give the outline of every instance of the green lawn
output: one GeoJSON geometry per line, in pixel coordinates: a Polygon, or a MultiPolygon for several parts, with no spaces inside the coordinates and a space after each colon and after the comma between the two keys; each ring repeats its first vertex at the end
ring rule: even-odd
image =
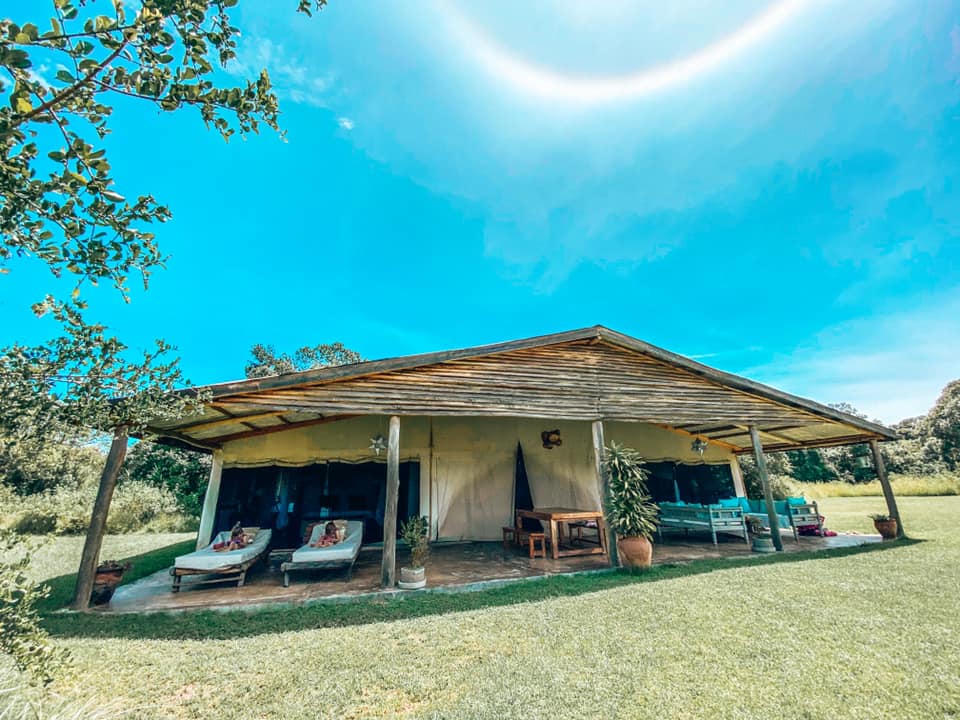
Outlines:
{"type": "MultiPolygon", "coordinates": [[[[370,602],[247,613],[208,613],[126,618],[50,615],[48,625],[73,655],[72,667],[54,688],[67,697],[107,699],[136,710],[131,717],[217,718],[522,717],[574,716],[699,718],[948,718],[960,716],[960,543],[955,529],[960,497],[901,499],[901,509],[909,534],[926,542],[898,544],[881,549],[781,562],[716,562],[692,567],[664,568],[641,578],[624,575],[561,579],[472,594],[422,596],[403,601],[370,602]]],[[[832,528],[873,531],[866,513],[883,511],[882,498],[830,498],[819,502],[832,528]]],[[[46,560],[43,566],[48,575],[74,569],[46,560]]],[[[133,544],[129,553],[149,549],[133,544]]]]}

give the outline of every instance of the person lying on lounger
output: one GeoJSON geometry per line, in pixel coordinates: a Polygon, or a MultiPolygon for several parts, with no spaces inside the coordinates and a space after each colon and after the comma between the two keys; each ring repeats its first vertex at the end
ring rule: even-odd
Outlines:
{"type": "Polygon", "coordinates": [[[239,521],[232,527],[230,539],[226,541],[215,543],[213,547],[214,551],[223,552],[227,552],[240,549],[246,546],[246,537],[239,521]]]}
{"type": "Polygon", "coordinates": [[[336,544],[340,540],[338,529],[335,523],[330,520],[325,526],[323,535],[319,537],[316,541],[310,544],[311,547],[327,547],[336,544]]]}

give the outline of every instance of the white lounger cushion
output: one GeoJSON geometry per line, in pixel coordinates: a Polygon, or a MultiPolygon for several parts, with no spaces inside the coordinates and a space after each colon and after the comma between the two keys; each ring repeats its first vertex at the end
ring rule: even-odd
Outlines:
{"type": "MultiPolygon", "coordinates": [[[[350,561],[356,558],[362,544],[363,526],[363,521],[348,521],[346,538],[341,542],[331,546],[323,547],[311,547],[309,543],[302,546],[294,552],[291,559],[293,563],[310,562],[343,561],[350,561]]],[[[324,524],[320,523],[314,529],[308,542],[315,542],[324,532],[324,524]]]]}
{"type": "Polygon", "coordinates": [[[253,542],[244,548],[231,551],[213,551],[214,543],[230,540],[230,531],[220,532],[206,548],[176,558],[174,563],[177,568],[196,570],[207,570],[214,571],[220,568],[236,565],[249,561],[261,554],[266,548],[270,541],[272,533],[271,529],[261,529],[257,534],[253,542]]]}

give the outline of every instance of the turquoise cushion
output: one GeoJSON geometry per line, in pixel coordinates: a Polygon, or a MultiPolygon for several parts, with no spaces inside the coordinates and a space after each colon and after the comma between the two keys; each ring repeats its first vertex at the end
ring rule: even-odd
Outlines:
{"type": "Polygon", "coordinates": [[[788,504],[784,501],[775,501],[774,503],[775,511],[778,515],[785,516],[789,513],[788,504]]]}
{"type": "Polygon", "coordinates": [[[720,507],[727,508],[740,508],[740,503],[738,498],[722,498],[718,500],[720,507]]]}
{"type": "Polygon", "coordinates": [[[738,501],[741,508],[746,512],[750,512],[751,508],[749,499],[745,497],[737,497],[738,501]]]}
{"type": "Polygon", "coordinates": [[[787,503],[794,506],[801,505],[806,505],[807,503],[804,497],[787,497],[787,503]]]}

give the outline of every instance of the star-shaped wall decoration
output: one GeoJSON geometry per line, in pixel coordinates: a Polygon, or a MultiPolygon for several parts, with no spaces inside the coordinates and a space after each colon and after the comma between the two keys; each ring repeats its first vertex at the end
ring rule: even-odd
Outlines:
{"type": "Polygon", "coordinates": [[[382,434],[379,434],[371,438],[371,442],[369,449],[373,450],[378,457],[380,452],[386,449],[387,445],[386,441],[382,434]]]}

